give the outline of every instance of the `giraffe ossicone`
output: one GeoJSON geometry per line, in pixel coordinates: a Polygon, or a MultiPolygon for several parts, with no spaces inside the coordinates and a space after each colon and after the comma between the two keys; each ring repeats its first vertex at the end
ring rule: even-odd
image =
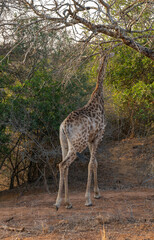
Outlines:
{"type": "Polygon", "coordinates": [[[98,75],[97,83],[95,89],[92,94],[90,99],[87,104],[83,107],[75,111],[71,112],[68,116],[62,123],[60,127],[60,141],[62,152],[62,161],[59,165],[60,176],[59,183],[59,188],[57,197],[55,205],[57,210],[60,206],[62,199],[63,185],[65,189],[65,200],[66,208],[71,208],[72,205],[69,199],[68,190],[68,172],[70,164],[75,160],[78,154],[80,154],[88,145],[90,152],[90,160],[88,166],[88,175],[86,191],[85,195],[86,201],[85,206],[91,206],[92,204],[90,191],[92,176],[92,172],[94,175],[94,197],[99,200],[100,196],[100,192],[98,187],[97,174],[97,170],[98,166],[96,158],[96,153],[98,145],[102,139],[105,129],[104,105],[103,92],[103,81],[105,73],[107,63],[108,55],[103,55],[98,75]]]}

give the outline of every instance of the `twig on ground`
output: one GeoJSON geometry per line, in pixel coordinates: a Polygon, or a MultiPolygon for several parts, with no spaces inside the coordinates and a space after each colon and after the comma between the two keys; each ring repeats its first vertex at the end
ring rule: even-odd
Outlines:
{"type": "Polygon", "coordinates": [[[10,231],[22,232],[26,230],[25,229],[24,227],[20,228],[12,227],[6,225],[2,225],[1,227],[0,225],[0,229],[2,229],[10,231]]]}

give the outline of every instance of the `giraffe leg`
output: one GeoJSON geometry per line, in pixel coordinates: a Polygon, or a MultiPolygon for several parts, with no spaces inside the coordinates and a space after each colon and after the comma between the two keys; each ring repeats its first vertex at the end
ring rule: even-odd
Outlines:
{"type": "MultiPolygon", "coordinates": [[[[65,183],[67,180],[68,171],[66,168],[65,172],[59,164],[60,177],[59,184],[59,189],[57,198],[56,203],[56,205],[55,203],[57,209],[59,208],[61,201],[62,197],[62,193],[61,193],[63,189],[63,178],[65,178],[65,183]]],[[[63,162],[68,152],[68,141],[63,128],[63,124],[61,124],[60,129],[60,141],[62,153],[62,160],[63,162]]],[[[68,188],[68,183],[67,185],[67,190],[68,188]]],[[[62,166],[62,163],[61,164],[62,166]]]]}
{"type": "MultiPolygon", "coordinates": [[[[68,209],[72,207],[72,204],[70,202],[68,192],[68,171],[69,169],[68,166],[64,172],[64,177],[65,193],[65,200],[66,208],[68,208],[68,209]]],[[[61,144],[62,152],[63,160],[64,160],[67,154],[68,150],[68,146],[66,142],[67,141],[62,141],[62,137],[61,139],[61,144]]],[[[64,140],[65,140],[64,136],[63,139],[64,140]]]]}
{"type": "MultiPolygon", "coordinates": [[[[98,165],[96,158],[94,160],[93,174],[94,172],[94,198],[99,199],[100,197],[100,193],[98,185],[97,175],[97,171],[98,165]]],[[[102,130],[95,141],[95,146],[94,144],[95,148],[95,152],[97,149],[98,145],[101,140],[104,133],[104,127],[102,130]]]]}
{"type": "Polygon", "coordinates": [[[92,143],[90,143],[88,144],[90,152],[91,155],[90,160],[88,167],[88,176],[86,192],[85,197],[86,197],[86,201],[85,205],[87,206],[91,206],[92,204],[90,194],[90,190],[92,175],[92,171],[94,174],[94,197],[98,199],[99,197],[100,199],[99,187],[98,189],[97,174],[97,161],[95,157],[98,144],[99,141],[97,140],[92,143]]]}
{"type": "Polygon", "coordinates": [[[68,209],[72,208],[72,205],[69,199],[68,188],[68,174],[69,168],[67,167],[65,171],[65,176],[64,174],[65,182],[65,200],[66,208],[68,209]]]}
{"type": "Polygon", "coordinates": [[[69,201],[68,194],[68,169],[69,165],[73,162],[76,157],[75,153],[73,151],[69,151],[67,155],[64,160],[65,161],[62,161],[59,165],[60,176],[59,185],[58,196],[57,194],[56,204],[55,204],[57,211],[60,206],[62,199],[62,193],[63,189],[64,179],[65,177],[65,192],[66,190],[65,196],[65,200],[66,200],[68,204],[67,203],[68,208],[71,208],[72,207],[69,201]]]}
{"type": "Polygon", "coordinates": [[[88,165],[88,178],[87,183],[86,194],[85,195],[86,201],[85,205],[88,206],[92,206],[91,198],[90,194],[90,190],[92,175],[92,171],[93,163],[93,159],[92,156],[88,165]]]}
{"type": "Polygon", "coordinates": [[[57,211],[61,203],[62,199],[62,195],[64,180],[64,173],[65,171],[63,165],[62,167],[62,162],[63,162],[68,152],[68,143],[67,138],[64,132],[63,128],[63,124],[61,124],[60,129],[60,141],[62,153],[62,161],[59,165],[60,178],[59,183],[59,188],[57,197],[55,206],[56,206],[57,211]]]}
{"type": "Polygon", "coordinates": [[[90,190],[92,177],[92,170],[93,160],[93,156],[92,151],[93,153],[93,147],[91,143],[88,144],[88,145],[90,152],[91,155],[89,164],[88,165],[88,175],[87,184],[86,191],[85,195],[86,201],[85,205],[88,206],[92,206],[91,198],[90,194],[90,190]]]}
{"type": "Polygon", "coordinates": [[[57,211],[60,206],[62,199],[63,184],[64,182],[64,170],[65,170],[62,164],[63,163],[62,161],[59,165],[60,176],[59,183],[59,188],[57,197],[55,205],[56,207],[56,209],[57,211]]]}
{"type": "Polygon", "coordinates": [[[94,198],[99,199],[100,197],[100,192],[98,187],[97,174],[97,170],[98,164],[96,158],[94,161],[93,174],[94,172],[94,198]]]}

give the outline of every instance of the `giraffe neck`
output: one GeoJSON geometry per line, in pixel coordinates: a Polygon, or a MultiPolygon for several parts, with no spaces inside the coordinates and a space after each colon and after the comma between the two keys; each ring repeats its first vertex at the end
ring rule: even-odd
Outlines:
{"type": "Polygon", "coordinates": [[[90,101],[99,101],[99,99],[103,99],[103,82],[106,70],[107,62],[107,55],[103,56],[101,63],[101,66],[100,67],[97,81],[96,86],[91,96],[90,101]]]}

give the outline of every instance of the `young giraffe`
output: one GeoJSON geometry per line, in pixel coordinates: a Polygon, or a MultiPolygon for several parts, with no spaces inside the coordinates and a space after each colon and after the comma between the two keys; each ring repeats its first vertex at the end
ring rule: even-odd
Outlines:
{"type": "Polygon", "coordinates": [[[71,112],[68,116],[62,123],[60,127],[60,142],[62,150],[62,161],[59,165],[60,176],[59,185],[59,189],[58,194],[55,205],[57,210],[60,206],[62,199],[63,183],[65,186],[65,198],[66,208],[71,208],[72,205],[69,199],[68,192],[68,170],[70,165],[82,151],[88,146],[90,151],[90,161],[88,167],[88,176],[86,192],[85,196],[86,200],[85,206],[91,206],[92,204],[90,194],[90,190],[92,175],[92,171],[94,174],[94,198],[100,198],[100,194],[97,181],[97,167],[96,152],[98,145],[102,138],[104,134],[105,129],[104,114],[103,86],[103,82],[107,61],[108,56],[104,55],[102,59],[101,65],[99,71],[96,87],[92,94],[90,99],[87,104],[83,107],[75,111],[71,112]]]}

